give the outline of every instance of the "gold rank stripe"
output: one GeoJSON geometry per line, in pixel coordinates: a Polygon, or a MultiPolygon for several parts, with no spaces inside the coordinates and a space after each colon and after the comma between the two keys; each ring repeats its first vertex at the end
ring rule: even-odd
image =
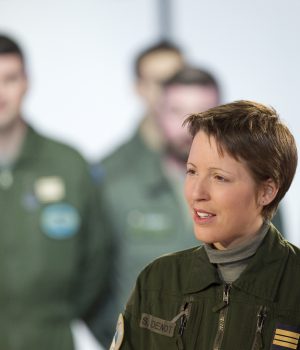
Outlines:
{"type": "Polygon", "coordinates": [[[299,340],[300,334],[300,333],[298,333],[294,332],[281,329],[276,329],[276,334],[285,336],[293,338],[299,340]]]}
{"type": "Polygon", "coordinates": [[[275,334],[273,341],[273,344],[276,345],[286,348],[291,349],[297,349],[300,335],[300,333],[289,331],[283,329],[277,328],[275,334]]]}
{"type": "Polygon", "coordinates": [[[292,343],[297,345],[298,344],[298,340],[293,338],[283,336],[277,335],[275,335],[274,339],[279,340],[281,340],[287,342],[292,343]]]}
{"type": "Polygon", "coordinates": [[[293,344],[281,341],[275,340],[273,340],[273,345],[277,345],[283,347],[291,349],[297,349],[297,347],[298,345],[293,344]]]}

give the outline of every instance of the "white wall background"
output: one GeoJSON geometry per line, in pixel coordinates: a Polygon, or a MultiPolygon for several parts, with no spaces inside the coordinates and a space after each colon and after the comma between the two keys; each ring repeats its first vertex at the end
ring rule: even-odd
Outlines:
{"type": "MultiPolygon", "coordinates": [[[[138,51],[159,37],[158,0],[25,0],[0,0],[0,30],[15,36],[21,43],[27,55],[31,86],[25,105],[26,116],[36,127],[50,135],[66,141],[79,149],[89,160],[95,160],[106,154],[130,134],[138,121],[141,107],[132,87],[132,61],[138,51]]],[[[300,30],[300,2],[296,0],[253,0],[249,1],[229,0],[225,1],[173,0],[173,36],[185,50],[191,62],[207,67],[218,75],[224,88],[224,102],[242,98],[252,99],[271,104],[278,110],[300,143],[300,119],[298,112],[300,73],[300,51],[298,34],[300,30]]],[[[284,202],[284,207],[290,240],[300,245],[298,212],[300,189],[299,170],[295,180],[284,202]]]]}
{"type": "MultiPolygon", "coordinates": [[[[0,0],[0,30],[13,35],[21,42],[27,54],[31,85],[25,107],[27,118],[39,129],[50,135],[66,141],[81,150],[88,159],[95,160],[107,153],[131,133],[139,118],[141,107],[133,91],[131,66],[133,57],[140,49],[158,38],[157,0],[0,0]]],[[[219,76],[224,89],[224,101],[245,98],[271,104],[278,110],[293,132],[300,145],[299,89],[300,81],[300,50],[299,46],[300,20],[300,0],[253,0],[249,1],[231,0],[224,1],[218,0],[173,0],[174,13],[173,36],[185,50],[191,61],[209,68],[219,76]]],[[[290,239],[300,246],[299,219],[300,175],[299,170],[291,189],[284,202],[284,209],[290,239]]]]}

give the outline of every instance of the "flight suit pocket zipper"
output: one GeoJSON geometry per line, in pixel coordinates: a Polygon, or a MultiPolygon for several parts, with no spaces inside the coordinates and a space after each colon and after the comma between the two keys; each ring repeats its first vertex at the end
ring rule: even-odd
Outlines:
{"type": "Polygon", "coordinates": [[[258,310],[257,316],[256,327],[255,335],[253,343],[251,350],[259,350],[263,349],[264,346],[263,341],[262,332],[265,320],[267,316],[267,307],[265,306],[260,306],[258,310]]]}
{"type": "Polygon", "coordinates": [[[191,309],[191,303],[192,297],[189,301],[185,302],[181,308],[181,312],[172,320],[172,322],[176,322],[179,320],[178,334],[177,339],[177,346],[178,350],[184,350],[184,347],[182,339],[185,329],[187,325],[187,322],[189,318],[191,309]]]}

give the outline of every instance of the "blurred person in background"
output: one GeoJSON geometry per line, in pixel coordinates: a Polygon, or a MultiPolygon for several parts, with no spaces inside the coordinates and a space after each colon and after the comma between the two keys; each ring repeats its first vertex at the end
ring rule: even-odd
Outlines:
{"type": "Polygon", "coordinates": [[[1,249],[0,260],[0,307],[1,311],[0,318],[0,349],[15,350],[73,350],[74,346],[70,326],[72,320],[81,318],[87,313],[96,295],[101,295],[107,284],[106,278],[108,271],[107,257],[111,246],[110,241],[104,234],[107,230],[102,229],[103,222],[99,221],[100,209],[87,165],[79,153],[70,147],[41,135],[25,121],[22,109],[22,105],[28,86],[24,55],[19,45],[12,38],[1,34],[0,39],[0,219],[1,224],[0,245],[1,249]]]}
{"type": "MultiPolygon", "coordinates": [[[[144,147],[150,150],[155,151],[159,149],[162,141],[162,136],[158,127],[154,120],[156,112],[158,99],[159,99],[163,82],[176,73],[184,64],[184,57],[180,48],[173,43],[166,41],[161,41],[143,50],[136,58],[134,63],[135,87],[137,93],[143,103],[145,109],[143,117],[132,139],[124,146],[129,144],[132,148],[136,149],[141,146],[138,142],[140,138],[144,147]]],[[[113,153],[115,158],[124,149],[121,145],[121,148],[113,153]]]]}
{"type": "MultiPolygon", "coordinates": [[[[183,196],[182,189],[185,173],[185,165],[191,141],[191,137],[186,130],[182,128],[182,122],[187,115],[195,111],[203,111],[218,104],[220,97],[218,83],[212,75],[204,70],[183,67],[165,81],[160,81],[160,93],[152,107],[152,121],[159,132],[160,138],[160,145],[156,149],[149,147],[138,132],[133,139],[102,161],[98,166],[103,174],[99,181],[99,193],[105,202],[106,215],[111,221],[112,235],[117,235],[118,249],[116,259],[114,259],[116,273],[114,287],[107,305],[109,322],[104,326],[96,317],[91,327],[104,345],[110,344],[118,314],[124,307],[126,301],[132,289],[139,270],[156,257],[171,251],[175,251],[188,247],[195,246],[197,242],[192,233],[192,225],[183,196]],[[105,326],[110,325],[105,333],[105,326]]],[[[99,313],[104,321],[103,314],[99,313]]]]}

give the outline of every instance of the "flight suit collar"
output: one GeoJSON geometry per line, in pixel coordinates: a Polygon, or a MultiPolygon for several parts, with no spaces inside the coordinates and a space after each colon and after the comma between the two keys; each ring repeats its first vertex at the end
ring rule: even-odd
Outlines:
{"type": "Polygon", "coordinates": [[[214,284],[222,284],[216,266],[210,263],[206,252],[203,245],[193,252],[194,256],[192,260],[191,272],[188,279],[185,290],[184,289],[184,294],[187,294],[199,292],[214,284]]]}
{"type": "Polygon", "coordinates": [[[274,301],[285,267],[289,255],[289,251],[286,245],[286,242],[273,225],[271,224],[270,228],[260,247],[258,248],[257,252],[245,270],[237,280],[233,284],[235,287],[240,289],[249,294],[272,301],[274,301]]]}
{"type": "MultiPolygon", "coordinates": [[[[273,225],[271,224],[268,233],[251,261],[245,270],[237,280],[233,282],[233,286],[247,293],[267,300],[274,301],[289,253],[285,241],[273,225]]],[[[193,262],[191,268],[191,273],[188,278],[184,294],[196,293],[205,289],[212,285],[218,285],[223,284],[219,276],[216,266],[210,263],[206,253],[204,247],[200,247],[194,253],[193,262]]]]}
{"type": "Polygon", "coordinates": [[[30,159],[36,159],[36,157],[40,150],[40,144],[39,139],[40,137],[34,129],[29,125],[27,125],[27,128],[22,148],[19,156],[16,162],[16,166],[18,166],[24,161],[26,161],[30,159]]]}
{"type": "Polygon", "coordinates": [[[166,190],[169,191],[170,184],[165,174],[164,174],[161,162],[162,155],[159,151],[155,151],[148,148],[140,133],[138,129],[134,135],[132,141],[132,149],[136,151],[135,162],[138,162],[138,167],[140,168],[140,172],[144,175],[142,179],[140,179],[144,184],[149,196],[155,197],[159,195],[166,190]]]}

